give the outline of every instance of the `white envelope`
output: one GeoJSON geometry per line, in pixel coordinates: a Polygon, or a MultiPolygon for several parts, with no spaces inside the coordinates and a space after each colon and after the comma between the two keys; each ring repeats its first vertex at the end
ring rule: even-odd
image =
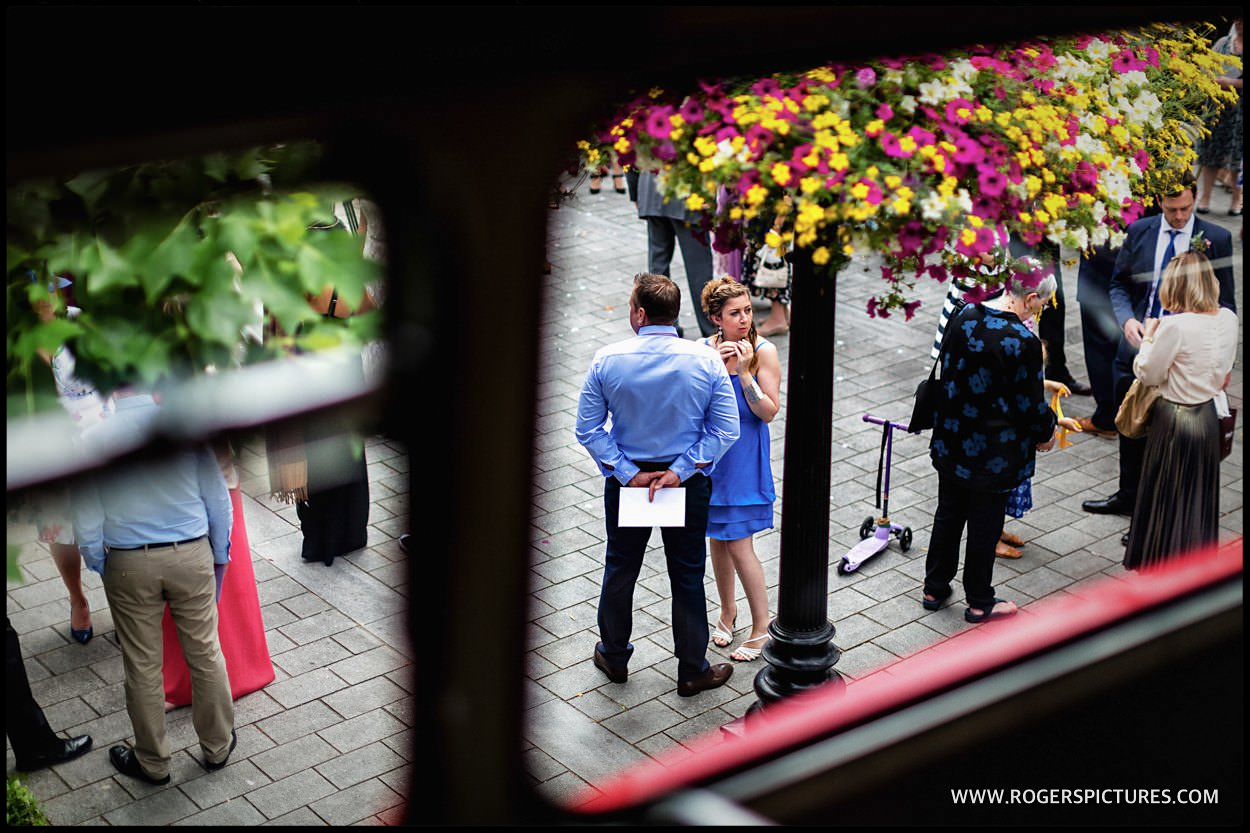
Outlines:
{"type": "Polygon", "coordinates": [[[685,489],[680,487],[663,488],[656,492],[653,501],[648,501],[649,488],[626,488],[620,490],[619,514],[618,525],[622,527],[681,527],[685,525],[685,489]]]}

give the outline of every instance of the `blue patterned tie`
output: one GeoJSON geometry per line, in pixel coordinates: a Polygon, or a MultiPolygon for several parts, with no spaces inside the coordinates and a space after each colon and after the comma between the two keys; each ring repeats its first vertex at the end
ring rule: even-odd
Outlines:
{"type": "Polygon", "coordinates": [[[1176,254],[1175,247],[1175,240],[1180,230],[1169,230],[1170,237],[1165,249],[1158,276],[1153,284],[1151,293],[1152,299],[1147,318],[1159,318],[1161,314],[1161,306],[1158,295],[1158,290],[1162,275],[1176,254]]]}

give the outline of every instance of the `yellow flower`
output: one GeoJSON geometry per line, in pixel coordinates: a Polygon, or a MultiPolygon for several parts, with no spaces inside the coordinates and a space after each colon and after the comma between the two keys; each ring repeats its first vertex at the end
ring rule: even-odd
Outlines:
{"type": "Polygon", "coordinates": [[[614,143],[613,148],[619,153],[623,154],[629,152],[632,146],[629,140],[624,137],[622,137],[614,143]]]}
{"type": "Polygon", "coordinates": [[[803,108],[810,112],[816,112],[828,106],[830,102],[829,98],[822,94],[812,94],[804,97],[803,102],[803,108]]]}
{"type": "Polygon", "coordinates": [[[789,184],[791,177],[791,172],[790,168],[786,163],[778,162],[772,168],[770,172],[775,182],[783,187],[789,184]]]}
{"type": "Polygon", "coordinates": [[[964,228],[960,234],[960,241],[966,246],[970,246],[975,243],[977,237],[975,231],[970,228],[964,228]]]}
{"type": "Polygon", "coordinates": [[[767,188],[759,184],[755,184],[746,192],[746,200],[749,206],[756,207],[763,203],[767,196],[768,192],[767,188]]]}
{"type": "Polygon", "coordinates": [[[840,153],[834,153],[830,155],[829,163],[830,167],[836,171],[841,171],[846,169],[849,165],[849,158],[846,154],[840,153]]]}
{"type": "Polygon", "coordinates": [[[976,215],[970,215],[967,219],[968,225],[974,229],[983,227],[985,224],[982,218],[976,215]]]}
{"type": "Polygon", "coordinates": [[[937,190],[940,195],[946,197],[952,197],[958,185],[958,181],[955,177],[946,176],[938,186],[937,190]]]}
{"type": "Polygon", "coordinates": [[[868,186],[862,182],[858,182],[850,188],[852,196],[859,200],[862,200],[866,198],[870,192],[868,186]]]}
{"type": "Polygon", "coordinates": [[[712,171],[718,166],[714,159],[704,159],[698,163],[699,172],[704,173],[708,173],[712,171]]]}
{"type": "Polygon", "coordinates": [[[1033,175],[1028,175],[1025,179],[1026,192],[1030,198],[1035,197],[1041,190],[1043,186],[1042,180],[1038,177],[1033,175]]]}
{"type": "Polygon", "coordinates": [[[823,266],[827,264],[831,257],[831,252],[827,247],[821,246],[812,252],[811,259],[814,264],[823,266]]]}
{"type": "Polygon", "coordinates": [[[870,137],[875,137],[883,131],[885,126],[884,122],[880,119],[875,119],[867,124],[864,129],[864,134],[870,137]]]}
{"type": "Polygon", "coordinates": [[[979,120],[983,122],[989,122],[993,119],[994,115],[990,109],[984,105],[980,105],[976,110],[976,114],[979,120]]]}
{"type": "Polygon", "coordinates": [[[765,236],[765,245],[775,248],[779,248],[782,242],[781,236],[775,231],[770,229],[765,236]]]}
{"type": "Polygon", "coordinates": [[[915,153],[917,149],[917,144],[914,138],[908,134],[899,139],[899,146],[902,151],[909,154],[915,153]]]}
{"type": "Polygon", "coordinates": [[[909,214],[911,209],[911,205],[910,200],[903,198],[899,198],[890,205],[896,215],[903,216],[909,214]]]}
{"type": "Polygon", "coordinates": [[[705,208],[707,204],[701,195],[696,193],[690,195],[685,202],[687,208],[692,211],[699,211],[705,208]]]}
{"type": "Polygon", "coordinates": [[[854,255],[855,250],[853,246],[849,242],[843,246],[843,253],[849,257],[854,255]]]}
{"type": "Polygon", "coordinates": [[[706,136],[700,136],[693,140],[693,145],[700,155],[707,157],[711,156],[716,152],[717,148],[716,141],[710,137],[706,136]]]}

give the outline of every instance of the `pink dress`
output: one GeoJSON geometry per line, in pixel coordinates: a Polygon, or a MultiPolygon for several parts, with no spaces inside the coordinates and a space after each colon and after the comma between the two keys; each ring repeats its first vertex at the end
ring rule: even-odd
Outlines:
{"type": "MultiPolygon", "coordinates": [[[[234,517],[231,536],[231,561],[225,575],[218,607],[218,628],[220,642],[234,699],[260,689],[276,678],[269,655],[242,508],[241,491],[237,488],[230,488],[234,517]]],[[[188,705],[191,701],[191,680],[170,612],[166,606],[163,621],[163,668],[165,699],[176,706],[188,705]]]]}

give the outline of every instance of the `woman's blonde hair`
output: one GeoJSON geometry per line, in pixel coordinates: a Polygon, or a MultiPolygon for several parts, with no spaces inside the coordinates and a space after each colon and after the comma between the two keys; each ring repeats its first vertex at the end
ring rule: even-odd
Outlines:
{"type": "MultiPolygon", "coordinates": [[[[704,313],[709,317],[720,316],[726,303],[737,297],[750,295],[748,287],[727,275],[708,282],[702,290],[701,302],[704,313]]],[[[759,362],[757,348],[758,336],[753,317],[747,337],[754,351],[747,367],[748,372],[753,374],[757,371],[759,362]]]]}
{"type": "Polygon", "coordinates": [[[1159,299],[1162,307],[1172,312],[1196,312],[1209,313],[1219,310],[1219,284],[1209,260],[1204,254],[1188,251],[1176,256],[1165,268],[1159,288],[1159,299]]]}

